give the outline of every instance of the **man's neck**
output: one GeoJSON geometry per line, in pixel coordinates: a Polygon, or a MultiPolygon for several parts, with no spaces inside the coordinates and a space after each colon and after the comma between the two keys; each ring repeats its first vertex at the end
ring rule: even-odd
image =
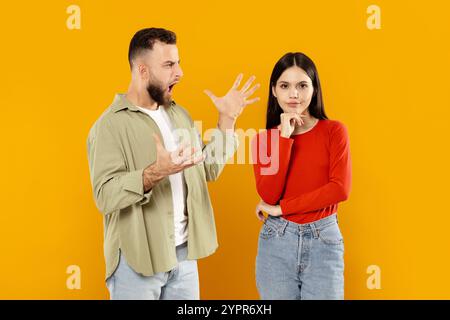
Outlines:
{"type": "Polygon", "coordinates": [[[158,105],[150,96],[147,91],[148,90],[140,90],[131,84],[130,85],[126,94],[126,98],[132,103],[137,106],[138,106],[151,110],[156,110],[158,109],[158,105]]]}

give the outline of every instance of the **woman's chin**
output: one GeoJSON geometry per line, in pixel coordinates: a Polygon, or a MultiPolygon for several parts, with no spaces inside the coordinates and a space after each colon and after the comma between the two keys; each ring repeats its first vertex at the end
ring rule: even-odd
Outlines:
{"type": "Polygon", "coordinates": [[[286,109],[288,110],[288,112],[300,114],[305,114],[306,112],[306,108],[302,107],[304,106],[294,107],[289,107],[289,105],[286,109]]]}

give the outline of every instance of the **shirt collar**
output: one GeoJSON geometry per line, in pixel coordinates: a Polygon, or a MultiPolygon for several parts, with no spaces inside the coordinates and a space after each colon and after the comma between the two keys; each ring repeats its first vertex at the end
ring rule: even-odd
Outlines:
{"type": "MultiPolygon", "coordinates": [[[[125,94],[120,94],[120,93],[115,95],[111,108],[113,112],[117,112],[121,110],[128,109],[132,111],[140,111],[137,106],[132,103],[127,99],[125,94]]],[[[172,106],[176,105],[175,101],[172,100],[171,105],[172,106]]]]}

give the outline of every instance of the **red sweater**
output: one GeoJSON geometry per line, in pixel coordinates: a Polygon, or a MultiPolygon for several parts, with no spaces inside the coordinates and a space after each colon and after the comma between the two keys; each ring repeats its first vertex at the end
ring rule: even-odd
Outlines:
{"type": "Polygon", "coordinates": [[[257,191],[263,201],[272,205],[280,205],[283,217],[295,223],[309,223],[326,217],[337,212],[338,203],[348,198],[351,186],[351,161],[347,128],[340,122],[332,120],[320,120],[310,131],[287,138],[280,137],[280,130],[276,128],[259,133],[252,141],[252,148],[255,178],[257,191]],[[276,150],[280,151],[277,158],[276,150]]]}

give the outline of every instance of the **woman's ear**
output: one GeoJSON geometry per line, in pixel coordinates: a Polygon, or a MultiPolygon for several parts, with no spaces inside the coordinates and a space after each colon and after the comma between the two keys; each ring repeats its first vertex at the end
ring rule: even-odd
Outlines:
{"type": "Polygon", "coordinates": [[[272,93],[275,98],[278,96],[276,96],[275,87],[274,86],[271,86],[272,93]]]}

